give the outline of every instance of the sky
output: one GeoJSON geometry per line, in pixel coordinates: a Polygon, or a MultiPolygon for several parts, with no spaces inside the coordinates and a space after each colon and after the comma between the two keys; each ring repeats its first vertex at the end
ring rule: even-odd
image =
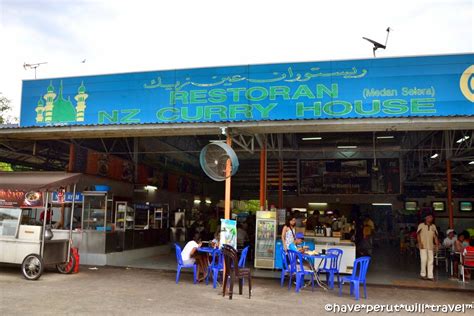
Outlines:
{"type": "Polygon", "coordinates": [[[22,79],[34,79],[34,69],[24,69],[23,65],[46,62],[37,69],[37,79],[98,74],[198,67],[287,62],[372,58],[372,46],[361,37],[363,36],[385,43],[387,26],[392,28],[386,50],[377,50],[377,57],[465,53],[474,51],[474,0],[377,0],[311,0],[272,1],[262,0],[203,0],[195,1],[175,0],[171,1],[119,0],[0,0],[0,93],[11,100],[13,110],[8,116],[19,117],[22,79]]]}

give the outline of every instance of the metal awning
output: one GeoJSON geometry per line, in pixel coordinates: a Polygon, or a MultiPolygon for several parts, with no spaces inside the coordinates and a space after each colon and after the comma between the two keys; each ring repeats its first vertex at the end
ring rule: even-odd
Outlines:
{"type": "Polygon", "coordinates": [[[32,190],[37,191],[45,191],[54,190],[64,186],[75,184],[78,182],[82,175],[81,173],[53,172],[0,172],[0,189],[21,190],[28,191],[32,190]]]}
{"type": "Polygon", "coordinates": [[[298,120],[239,121],[235,122],[170,123],[87,125],[56,126],[12,127],[0,128],[0,138],[7,140],[19,139],[24,140],[37,140],[103,138],[128,137],[152,137],[175,136],[206,135],[221,135],[221,127],[225,127],[250,134],[282,133],[335,132],[368,132],[399,131],[427,131],[472,129],[474,125],[474,116],[450,116],[446,117],[411,117],[340,119],[298,120]]]}

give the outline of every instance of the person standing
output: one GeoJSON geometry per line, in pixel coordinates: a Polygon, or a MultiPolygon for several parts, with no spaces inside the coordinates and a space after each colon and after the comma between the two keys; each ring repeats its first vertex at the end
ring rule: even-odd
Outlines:
{"type": "Polygon", "coordinates": [[[434,254],[434,250],[438,250],[437,249],[439,245],[438,234],[436,226],[433,222],[433,216],[430,214],[426,214],[424,222],[419,224],[417,231],[417,238],[419,247],[421,266],[420,273],[420,277],[425,280],[429,280],[434,281],[433,270],[434,254]]]}
{"type": "Polygon", "coordinates": [[[282,234],[281,239],[282,237],[282,243],[284,251],[287,252],[289,245],[293,243],[295,239],[295,234],[296,220],[293,216],[289,216],[285,225],[282,230],[282,234]]]}

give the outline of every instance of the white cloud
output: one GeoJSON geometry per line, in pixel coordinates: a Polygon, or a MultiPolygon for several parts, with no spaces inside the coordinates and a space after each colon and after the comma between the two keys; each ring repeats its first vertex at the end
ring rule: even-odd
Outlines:
{"type": "Polygon", "coordinates": [[[386,51],[378,51],[378,56],[395,56],[468,52],[474,51],[473,1],[404,1],[265,1],[261,0],[219,1],[204,0],[198,1],[87,1],[77,0],[65,1],[1,0],[1,18],[0,41],[2,45],[2,57],[0,61],[0,92],[12,99],[15,110],[14,114],[19,115],[21,80],[34,78],[33,70],[25,71],[22,63],[49,62],[37,69],[39,78],[163,69],[275,62],[362,58],[372,56],[371,45],[360,38],[365,35],[381,42],[385,40],[387,25],[393,28],[386,51]],[[86,58],[85,64],[79,62],[86,58]]]}

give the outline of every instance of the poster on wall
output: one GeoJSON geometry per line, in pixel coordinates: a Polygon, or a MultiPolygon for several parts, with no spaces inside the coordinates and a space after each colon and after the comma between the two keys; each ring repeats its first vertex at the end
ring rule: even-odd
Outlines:
{"type": "Polygon", "coordinates": [[[228,244],[236,249],[237,249],[237,221],[235,220],[221,219],[220,243],[220,245],[228,244]]]}
{"type": "Polygon", "coordinates": [[[26,192],[24,191],[4,190],[0,190],[0,207],[13,207],[28,208],[32,208],[43,207],[44,203],[43,202],[43,197],[42,192],[30,191],[26,192]]]}

